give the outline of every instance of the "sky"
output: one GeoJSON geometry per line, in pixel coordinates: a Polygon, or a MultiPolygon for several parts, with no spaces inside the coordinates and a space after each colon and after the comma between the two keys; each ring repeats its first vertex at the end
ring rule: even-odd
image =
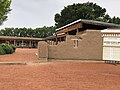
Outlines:
{"type": "Polygon", "coordinates": [[[120,0],[12,0],[11,8],[12,10],[8,15],[8,20],[4,22],[2,26],[0,26],[0,28],[11,27],[16,27],[20,28],[24,27],[29,28],[34,28],[46,26],[53,26],[55,25],[54,18],[54,17],[56,13],[60,13],[60,11],[65,7],[63,6],[72,5],[74,3],[84,3],[90,1],[88,2],[93,2],[97,4],[98,5],[99,5],[104,8],[106,8],[108,14],[113,17],[113,16],[117,16],[120,17],[120,0]]]}

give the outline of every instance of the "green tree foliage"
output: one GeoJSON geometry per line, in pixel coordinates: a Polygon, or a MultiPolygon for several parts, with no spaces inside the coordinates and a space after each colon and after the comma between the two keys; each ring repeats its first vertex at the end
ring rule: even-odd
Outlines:
{"type": "Polygon", "coordinates": [[[7,20],[7,16],[8,18],[7,14],[12,10],[10,8],[11,0],[0,0],[0,25],[3,24],[4,21],[7,20]]]}
{"type": "Polygon", "coordinates": [[[99,6],[93,3],[87,2],[88,3],[79,4],[81,3],[70,5],[69,5],[62,10],[60,14],[57,13],[55,16],[55,20],[57,28],[58,27],[60,27],[76,20],[80,19],[84,19],[95,20],[96,18],[100,18],[104,16],[106,11],[106,9],[99,6]]]}
{"type": "Polygon", "coordinates": [[[109,15],[107,13],[106,15],[106,10],[107,9],[103,8],[95,3],[89,2],[85,3],[81,3],[83,4],[77,3],[78,4],[69,5],[62,10],[61,11],[59,15],[59,13],[55,14],[55,18],[54,18],[56,23],[57,24],[55,24],[57,28],[65,25],[79,19],[82,19],[95,20],[107,22],[120,23],[119,20],[120,18],[115,18],[115,21],[113,22],[113,21],[109,15]]]}
{"type": "Polygon", "coordinates": [[[33,29],[31,28],[9,28],[1,29],[0,32],[0,36],[11,36],[24,37],[31,37],[38,38],[42,38],[50,36],[54,36],[53,35],[55,32],[55,27],[53,26],[49,27],[43,26],[45,27],[33,29]]]}
{"type": "Polygon", "coordinates": [[[111,22],[116,24],[120,24],[120,18],[119,17],[115,17],[115,15],[111,20],[111,22]]]}

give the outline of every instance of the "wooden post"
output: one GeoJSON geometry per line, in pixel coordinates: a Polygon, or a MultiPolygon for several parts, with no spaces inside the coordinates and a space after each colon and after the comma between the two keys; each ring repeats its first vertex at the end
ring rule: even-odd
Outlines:
{"type": "Polygon", "coordinates": [[[61,36],[60,38],[60,44],[61,42],[61,36]]]}
{"type": "Polygon", "coordinates": [[[77,31],[76,34],[76,36],[79,32],[79,29],[75,30],[77,31]]]}
{"type": "Polygon", "coordinates": [[[14,44],[16,47],[16,40],[14,40],[14,44]]]}
{"type": "Polygon", "coordinates": [[[58,43],[57,37],[56,36],[56,46],[58,43]]]}
{"type": "Polygon", "coordinates": [[[50,38],[50,45],[52,45],[52,40],[50,38]]]}
{"type": "Polygon", "coordinates": [[[29,41],[29,48],[31,48],[31,41],[29,41]]]}
{"type": "Polygon", "coordinates": [[[22,44],[21,45],[23,49],[23,45],[24,41],[22,39],[22,44]]]}
{"type": "Polygon", "coordinates": [[[10,44],[10,41],[7,41],[7,44],[10,44]]]}
{"type": "Polygon", "coordinates": [[[64,41],[66,41],[66,35],[64,38],[64,41]]]}

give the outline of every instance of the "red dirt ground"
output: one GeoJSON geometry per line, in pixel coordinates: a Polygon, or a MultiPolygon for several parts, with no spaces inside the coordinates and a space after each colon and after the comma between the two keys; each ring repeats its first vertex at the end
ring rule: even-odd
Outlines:
{"type": "Polygon", "coordinates": [[[15,53],[6,55],[0,55],[0,62],[5,62],[18,61],[33,61],[37,60],[37,55],[36,57],[37,49],[33,49],[23,48],[17,48],[15,53]]]}
{"type": "Polygon", "coordinates": [[[99,64],[93,63],[89,63],[71,62],[61,62],[63,63],[57,62],[50,62],[52,63],[41,64],[23,65],[12,65],[8,66],[2,65],[0,67],[0,90],[120,90],[120,65],[114,65],[98,63],[99,64]]]}
{"type": "MultiPolygon", "coordinates": [[[[120,65],[115,65],[100,63],[92,63],[74,62],[70,62],[66,61],[68,62],[59,62],[39,63],[28,63],[28,65],[0,65],[0,90],[120,90],[120,65]]],[[[17,49],[17,52],[13,54],[0,56],[0,61],[35,61],[37,58],[35,54],[37,51],[37,49],[17,49]]]]}

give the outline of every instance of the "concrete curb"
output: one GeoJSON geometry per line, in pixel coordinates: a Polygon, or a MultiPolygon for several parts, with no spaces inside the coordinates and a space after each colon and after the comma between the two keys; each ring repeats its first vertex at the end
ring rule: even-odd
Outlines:
{"type": "Polygon", "coordinates": [[[25,62],[0,62],[0,65],[27,65],[27,63],[25,62]]]}
{"type": "Polygon", "coordinates": [[[48,62],[74,62],[87,63],[105,63],[105,61],[101,60],[102,61],[92,60],[61,60],[49,59],[48,62]]]}

